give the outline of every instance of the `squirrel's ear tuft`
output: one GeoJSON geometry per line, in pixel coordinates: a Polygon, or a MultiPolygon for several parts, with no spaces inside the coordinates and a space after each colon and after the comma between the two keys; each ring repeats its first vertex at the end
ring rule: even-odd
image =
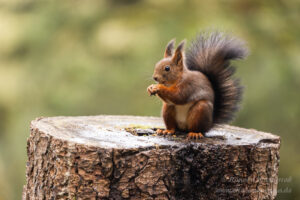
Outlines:
{"type": "Polygon", "coordinates": [[[177,52],[177,50],[182,51],[185,45],[186,41],[187,40],[182,40],[184,41],[181,41],[176,50],[177,52]]]}
{"type": "Polygon", "coordinates": [[[182,64],[183,58],[183,49],[185,44],[185,40],[183,40],[178,46],[176,50],[174,55],[173,60],[176,64],[182,64]]]}
{"type": "Polygon", "coordinates": [[[165,58],[168,57],[172,56],[172,54],[174,47],[175,43],[175,39],[173,39],[167,44],[166,49],[164,55],[165,58]]]}

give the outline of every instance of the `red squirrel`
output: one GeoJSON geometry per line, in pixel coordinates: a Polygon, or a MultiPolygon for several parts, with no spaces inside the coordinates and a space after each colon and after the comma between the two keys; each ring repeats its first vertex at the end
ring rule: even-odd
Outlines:
{"type": "Polygon", "coordinates": [[[167,45],[164,54],[164,58],[157,63],[154,70],[153,79],[159,84],[152,84],[146,89],[150,95],[157,95],[163,100],[162,112],[162,116],[166,126],[166,130],[157,129],[157,133],[165,135],[168,134],[174,134],[176,130],[181,131],[188,132],[187,139],[196,139],[200,138],[216,124],[221,124],[230,122],[238,109],[242,94],[242,87],[238,79],[234,78],[235,69],[230,63],[231,60],[246,58],[248,52],[244,42],[238,39],[220,32],[213,32],[211,33],[205,32],[199,34],[184,54],[184,49],[185,41],[181,42],[173,53],[175,40],[171,40],[167,45]]]}

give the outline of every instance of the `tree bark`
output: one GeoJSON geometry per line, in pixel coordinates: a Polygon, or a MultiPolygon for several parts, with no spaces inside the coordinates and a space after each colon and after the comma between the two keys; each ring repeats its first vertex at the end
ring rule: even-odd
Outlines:
{"type": "Polygon", "coordinates": [[[225,125],[219,126],[207,133],[206,137],[197,141],[187,141],[185,133],[178,133],[174,136],[163,137],[155,135],[155,128],[164,127],[160,118],[152,117],[117,116],[90,116],[86,117],[62,117],[40,118],[31,122],[31,132],[27,145],[28,158],[26,175],[27,179],[23,194],[23,199],[177,199],[254,199],[275,199],[277,191],[280,138],[272,134],[225,125]]]}

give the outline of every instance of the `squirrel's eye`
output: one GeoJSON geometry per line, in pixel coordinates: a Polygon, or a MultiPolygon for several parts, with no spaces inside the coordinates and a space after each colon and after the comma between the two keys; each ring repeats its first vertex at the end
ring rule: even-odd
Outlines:
{"type": "Polygon", "coordinates": [[[170,67],[169,66],[165,66],[165,71],[170,71],[170,67]]]}

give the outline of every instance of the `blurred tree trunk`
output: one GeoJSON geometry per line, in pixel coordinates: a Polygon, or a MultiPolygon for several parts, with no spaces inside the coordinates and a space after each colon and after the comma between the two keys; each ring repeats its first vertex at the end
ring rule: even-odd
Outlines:
{"type": "Polygon", "coordinates": [[[28,141],[27,152],[28,156],[27,171],[27,182],[23,194],[23,199],[274,199],[276,195],[279,154],[280,138],[271,134],[229,126],[220,126],[209,132],[205,138],[195,142],[185,141],[185,135],[170,136],[166,137],[156,136],[152,127],[162,127],[161,118],[145,117],[117,116],[93,116],[89,117],[65,117],[41,118],[31,122],[31,133],[28,141]]]}

